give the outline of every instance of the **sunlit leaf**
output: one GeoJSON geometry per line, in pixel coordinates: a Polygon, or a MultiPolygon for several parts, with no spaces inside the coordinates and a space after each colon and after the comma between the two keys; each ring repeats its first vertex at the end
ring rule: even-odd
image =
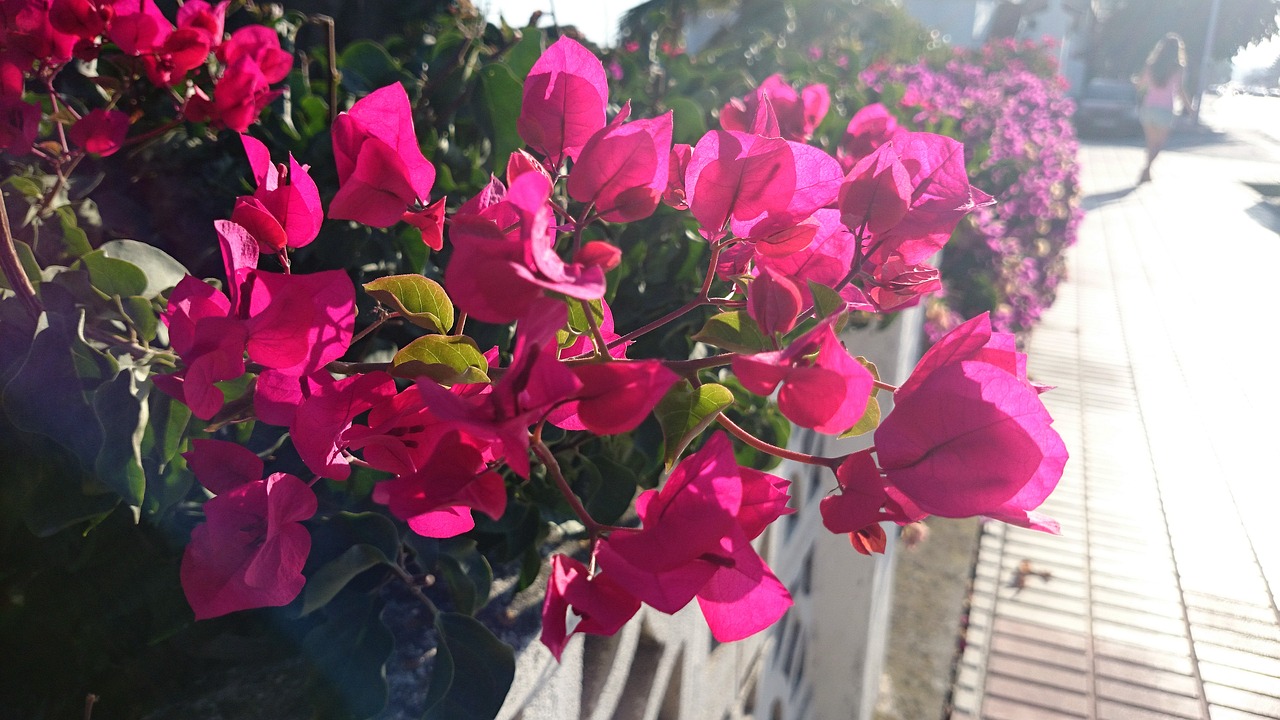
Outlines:
{"type": "Polygon", "coordinates": [[[445,290],[439,283],[419,275],[395,275],[377,279],[363,285],[365,291],[381,303],[393,308],[414,325],[440,333],[448,332],[452,328],[454,320],[454,309],[445,290]]]}
{"type": "Polygon", "coordinates": [[[682,380],[672,387],[655,408],[654,413],[662,427],[666,450],[664,460],[666,467],[670,469],[688,444],[714,421],[719,413],[733,404],[733,393],[723,385],[707,384],[695,388],[686,380],[682,380]]]}

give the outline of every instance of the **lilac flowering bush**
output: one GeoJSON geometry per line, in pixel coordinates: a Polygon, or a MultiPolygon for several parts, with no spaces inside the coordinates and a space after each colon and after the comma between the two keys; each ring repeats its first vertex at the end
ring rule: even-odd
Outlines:
{"type": "Polygon", "coordinates": [[[875,63],[860,76],[888,107],[895,107],[912,128],[953,136],[965,145],[967,169],[974,184],[999,199],[997,205],[980,208],[958,227],[941,262],[944,292],[932,303],[927,328],[934,340],[966,318],[990,311],[993,326],[1001,331],[1019,333],[1029,330],[1054,300],[1057,286],[1065,275],[1064,250],[1075,242],[1081,217],[1076,135],[1070,121],[1073,105],[1057,69],[1052,42],[1002,40],[978,49],[957,49],[945,60],[893,66],[875,63]]]}

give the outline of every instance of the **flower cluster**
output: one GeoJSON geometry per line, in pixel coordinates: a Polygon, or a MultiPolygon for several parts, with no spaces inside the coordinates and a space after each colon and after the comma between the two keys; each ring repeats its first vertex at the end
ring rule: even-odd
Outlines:
{"type": "Polygon", "coordinates": [[[1065,271],[1062,254],[1075,240],[1081,216],[1075,133],[1070,121],[1073,107],[1052,57],[1052,47],[1035,42],[1002,40],[978,49],[957,49],[945,63],[922,63],[906,66],[874,66],[863,74],[863,81],[880,92],[893,85],[903,87],[902,108],[912,114],[911,125],[925,129],[955,128],[954,135],[969,148],[990,148],[983,156],[969,156],[969,170],[975,181],[1001,199],[997,206],[979,209],[962,227],[943,258],[943,276],[974,278],[975,283],[946,285],[945,311],[932,326],[935,338],[964,318],[990,310],[994,327],[1006,332],[1028,331],[1052,302],[1065,271]]]}
{"type": "Polygon", "coordinates": [[[0,6],[0,109],[0,149],[19,156],[31,153],[40,130],[41,110],[37,102],[23,95],[28,79],[45,88],[58,116],[58,126],[66,153],[74,149],[100,156],[109,156],[122,148],[132,122],[129,113],[117,108],[123,89],[117,86],[105,106],[91,109],[62,106],[52,83],[71,61],[107,61],[133,75],[146,78],[153,88],[173,93],[180,117],[243,133],[282,91],[271,87],[284,80],[293,65],[292,54],[282,49],[276,30],[260,25],[249,25],[227,35],[224,29],[229,0],[214,4],[201,0],[190,0],[182,5],[171,22],[152,0],[6,0],[0,6]]]}
{"type": "MultiPolygon", "coordinates": [[[[966,179],[961,144],[936,134],[905,132],[867,112],[854,120],[840,159],[797,141],[821,114],[798,98],[822,98],[823,90],[793,91],[777,79],[741,107],[752,109],[690,146],[672,145],[672,115],[632,120],[626,104],[609,120],[605,69],[585,48],[562,38],[536,62],[526,82],[518,127],[530,150],[513,153],[504,175],[451,213],[447,238],[451,251],[442,287],[422,278],[396,280],[443,295],[422,341],[469,357],[461,365],[425,364],[407,347],[386,370],[324,372],[350,346],[353,288],[341,273],[279,274],[256,269],[260,249],[281,255],[309,241],[323,215],[304,166],[275,170],[255,141],[245,140],[259,189],[236,206],[243,223],[218,221],[230,295],[187,277],[171,294],[165,319],[185,369],[158,382],[206,418],[221,407],[215,381],[233,379],[255,362],[257,420],[286,426],[301,459],[317,477],[345,480],[355,463],[387,474],[372,496],[420,536],[450,538],[474,528],[473,511],[497,520],[508,506],[508,486],[532,477],[531,452],[576,509],[590,541],[591,565],[556,555],[544,607],[544,641],[557,657],[573,633],[613,633],[643,604],[672,614],[696,599],[716,639],[746,638],[777,621],[792,603],[789,594],[751,545],[768,525],[790,511],[786,480],[736,464],[728,435],[716,434],[678,463],[660,488],[644,492],[634,501],[639,528],[597,523],[563,482],[557,458],[542,439],[543,424],[600,435],[630,432],[680,380],[702,385],[701,370],[729,367],[749,392],[777,395],[778,408],[792,423],[837,435],[859,424],[876,387],[874,376],[841,343],[835,325],[849,308],[876,312],[911,304],[936,287],[937,272],[923,263],[945,243],[963,216],[992,202],[966,179]],[[619,264],[619,250],[605,241],[582,242],[582,229],[596,222],[629,222],[652,215],[662,201],[691,214],[712,251],[703,295],[685,308],[720,302],[738,327],[753,327],[763,344],[708,339],[730,351],[699,361],[627,358],[629,339],[615,333],[605,301],[606,275],[619,264]],[[505,365],[452,328],[453,307],[478,321],[516,325],[515,347],[505,365]],[[571,308],[589,315],[586,331],[568,334],[571,308]],[[718,277],[730,291],[724,298],[708,294],[718,277]],[[573,205],[554,193],[561,180],[573,205]]],[[[1066,455],[1009,336],[992,332],[985,320],[964,326],[925,356],[875,436],[877,463],[866,452],[840,458],[796,457],[835,469],[841,491],[822,504],[827,525],[871,551],[880,521],[910,523],[928,514],[960,516],[983,514],[1047,530],[1055,526],[1033,512],[1060,476],[1066,455]]],[[[201,616],[290,601],[307,551],[297,525],[314,511],[308,493],[290,476],[259,480],[261,465],[205,442],[189,455],[198,475],[231,464],[254,482],[200,479],[216,493],[183,566],[184,587],[201,616]],[[247,494],[236,517],[258,517],[250,536],[225,532],[221,498],[247,494]],[[272,504],[297,495],[288,513],[272,504]]],[[[329,213],[378,227],[411,218],[427,207],[434,173],[416,144],[408,99],[398,85],[368,94],[335,122],[334,143],[340,186],[329,213]]],[[[785,457],[797,454],[768,446],[722,418],[734,435],[785,457]]],[[[383,297],[405,310],[415,299],[403,290],[385,289],[383,297]]]]}
{"type": "MultiPolygon", "coordinates": [[[[151,434],[150,446],[199,481],[185,508],[198,522],[181,561],[180,582],[197,619],[298,602],[309,614],[374,566],[406,583],[434,614],[443,654],[460,634],[485,643],[462,599],[441,611],[420,581],[446,553],[499,528],[558,523],[582,553],[554,554],[543,608],[543,642],[557,658],[575,633],[613,634],[643,605],[671,614],[696,601],[714,637],[731,642],[768,628],[788,611],[792,597],[752,543],[791,508],[787,480],[737,462],[734,446],[831,470],[835,490],[821,505],[825,524],[865,553],[884,548],[882,522],[909,524],[924,517],[984,515],[1054,533],[1057,525],[1035,511],[1060,477],[1067,456],[1010,337],[983,316],[955,329],[931,349],[905,384],[895,389],[845,346],[840,333],[850,311],[880,313],[914,305],[940,287],[940,272],[928,264],[967,216],[1000,213],[991,196],[971,184],[960,141],[898,126],[883,107],[870,106],[853,117],[835,155],[806,142],[831,107],[825,85],[794,89],[776,75],[722,109],[722,126],[676,143],[673,112],[633,118],[629,101],[611,105],[607,71],[590,50],[562,37],[529,68],[510,128],[523,141],[469,197],[420,144],[411,96],[399,82],[364,93],[330,123],[332,155],[307,155],[316,168],[245,134],[291,66],[273,31],[255,25],[225,36],[226,5],[189,0],[172,24],[149,1],[40,0],[6,3],[4,97],[17,102],[0,137],[12,154],[41,151],[22,90],[38,83],[58,102],[50,78],[71,58],[110,52],[181,101],[183,118],[237,131],[249,170],[244,189],[213,228],[226,279],[219,285],[174,270],[167,285],[151,290],[146,273],[104,251],[81,248],[63,282],[78,272],[109,301],[83,335],[130,358],[126,367],[166,368],[149,376],[157,392],[139,392],[129,369],[95,390],[94,411],[125,401],[148,431],[146,408],[185,405],[203,428],[151,434]],[[659,215],[679,218],[701,264],[696,291],[672,311],[615,326],[613,303],[634,259],[618,240],[628,225],[659,215]],[[360,266],[369,321],[357,319],[358,291],[347,270],[316,268],[307,253],[326,243],[334,219],[355,234],[394,227],[415,252],[440,251],[428,273],[379,275],[379,265],[360,266]],[[730,419],[731,388],[798,426],[834,436],[874,432],[875,448],[834,458],[774,446],[730,419]],[[604,485],[629,467],[591,462],[587,450],[634,431],[652,417],[663,441],[644,478],[614,484],[626,497],[590,497],[588,465],[604,485]],[[700,319],[695,349],[675,358],[635,341],[674,322],[700,319]],[[313,547],[332,547],[343,523],[367,523],[357,549],[316,560],[313,547]],[[229,439],[273,437],[262,457],[229,439]],[[894,392],[895,409],[880,422],[876,392],[894,392]],[[347,501],[368,511],[357,521],[339,508],[347,501]],[[284,454],[292,472],[270,472],[284,454]]],[[[104,107],[57,129],[91,153],[118,150],[130,123],[104,107]]],[[[6,252],[5,278],[35,319],[66,292],[52,282],[38,293],[6,252]]],[[[109,486],[139,506],[143,495],[126,466],[109,486]]],[[[537,529],[510,544],[526,561],[542,552],[537,529]]],[[[103,434],[128,430],[140,459],[144,434],[97,417],[103,434]]],[[[118,452],[95,463],[103,474],[131,461],[118,452]]],[[[53,164],[75,169],[64,144],[53,164]]],[[[151,253],[149,266],[173,270],[151,253]]]]}

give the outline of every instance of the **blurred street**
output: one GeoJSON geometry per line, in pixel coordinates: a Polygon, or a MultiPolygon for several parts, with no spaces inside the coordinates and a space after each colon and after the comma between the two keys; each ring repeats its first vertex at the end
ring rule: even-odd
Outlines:
{"type": "Polygon", "coordinates": [[[952,693],[953,719],[1258,720],[1280,717],[1280,473],[1274,457],[1280,438],[1280,387],[1276,375],[1276,268],[1280,266],[1280,211],[1247,183],[1280,185],[1280,98],[1206,96],[1205,127],[1182,129],[1153,166],[1154,182],[1133,187],[1144,158],[1140,138],[1090,142],[1081,147],[1085,216],[1078,246],[1069,252],[1070,278],[1029,344],[1031,378],[1058,388],[1043,396],[1072,455],[1063,483],[1043,509],[1063,523],[1057,538],[995,523],[984,526],[963,657],[952,693]]]}

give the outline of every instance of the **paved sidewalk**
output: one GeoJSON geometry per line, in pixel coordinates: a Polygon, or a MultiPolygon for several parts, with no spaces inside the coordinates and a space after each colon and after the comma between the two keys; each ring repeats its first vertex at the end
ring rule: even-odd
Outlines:
{"type": "Polygon", "coordinates": [[[1276,272],[1280,265],[1280,221],[1242,181],[1280,183],[1280,151],[1203,134],[1186,136],[1156,162],[1154,183],[1132,188],[1143,156],[1139,146],[1087,145],[1081,149],[1086,216],[1079,244],[1069,255],[1071,278],[1030,342],[1030,375],[1058,389],[1043,396],[1071,453],[1066,476],[1044,509],[1062,522],[1063,534],[1057,537],[991,523],[982,536],[966,644],[953,693],[953,720],[1163,719],[1256,720],[1280,718],[1280,467],[1275,460],[1280,443],[1276,272]]]}

